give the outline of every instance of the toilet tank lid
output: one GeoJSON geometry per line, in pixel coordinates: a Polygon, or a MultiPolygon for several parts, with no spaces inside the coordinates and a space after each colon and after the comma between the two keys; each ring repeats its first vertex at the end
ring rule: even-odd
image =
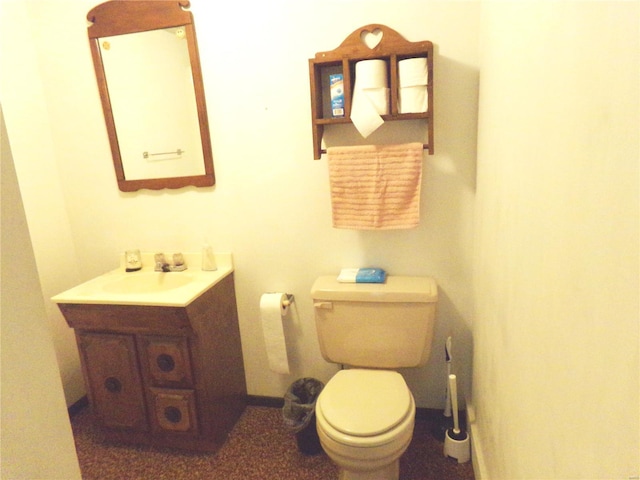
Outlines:
{"type": "Polygon", "coordinates": [[[433,303],[437,301],[437,285],[434,279],[430,277],[398,276],[388,275],[385,283],[344,283],[338,282],[336,276],[322,276],[317,278],[311,289],[311,295],[314,300],[341,301],[386,302],[400,302],[433,303]]]}

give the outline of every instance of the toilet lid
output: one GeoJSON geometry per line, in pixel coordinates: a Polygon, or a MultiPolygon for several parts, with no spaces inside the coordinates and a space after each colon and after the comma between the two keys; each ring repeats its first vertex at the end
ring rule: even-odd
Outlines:
{"type": "Polygon", "coordinates": [[[399,373],[391,371],[353,369],[339,371],[325,386],[318,400],[317,405],[325,419],[333,428],[346,434],[360,437],[379,435],[393,428],[401,422],[409,413],[411,405],[411,394],[403,378],[399,373]]]}

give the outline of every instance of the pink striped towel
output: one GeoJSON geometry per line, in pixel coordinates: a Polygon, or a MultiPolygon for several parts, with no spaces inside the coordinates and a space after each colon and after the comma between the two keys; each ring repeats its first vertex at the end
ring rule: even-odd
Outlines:
{"type": "Polygon", "coordinates": [[[338,147],[327,148],[330,181],[333,222],[334,228],[363,229],[404,229],[416,227],[419,223],[419,211],[422,170],[423,148],[421,142],[397,145],[373,145],[338,147]]]}

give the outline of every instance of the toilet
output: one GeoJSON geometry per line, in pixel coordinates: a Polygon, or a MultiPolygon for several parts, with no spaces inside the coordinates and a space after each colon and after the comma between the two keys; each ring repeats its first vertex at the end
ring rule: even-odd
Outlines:
{"type": "Polygon", "coordinates": [[[317,430],[322,448],[339,468],[339,480],[399,480],[399,457],[405,452],[412,438],[415,416],[415,401],[403,377],[395,369],[417,367],[427,363],[431,348],[437,298],[437,285],[431,277],[388,276],[385,283],[377,284],[355,283],[341,283],[333,276],[323,276],[316,279],[311,290],[314,306],[316,326],[321,353],[326,361],[343,365],[344,369],[337,372],[327,383],[317,399],[315,409],[317,430]]]}

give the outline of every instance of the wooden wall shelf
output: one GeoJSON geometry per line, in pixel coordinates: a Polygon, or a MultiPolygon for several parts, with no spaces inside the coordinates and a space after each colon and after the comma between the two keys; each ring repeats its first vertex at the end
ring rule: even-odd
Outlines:
{"type": "Polygon", "coordinates": [[[330,125],[351,123],[350,117],[352,95],[355,82],[355,64],[360,60],[383,59],[387,62],[390,93],[390,114],[381,116],[386,121],[424,119],[427,123],[428,142],[425,146],[429,154],[434,154],[433,103],[433,45],[431,41],[411,42],[407,41],[396,31],[384,25],[378,24],[370,24],[359,28],[346,37],[339,47],[331,51],[317,53],[309,61],[314,159],[320,159],[322,153],[321,144],[325,126],[330,125]],[[428,69],[428,110],[423,113],[399,113],[398,91],[399,89],[398,62],[406,58],[426,57],[428,69]],[[344,85],[345,117],[331,117],[328,81],[329,75],[334,73],[342,73],[344,85]],[[368,33],[370,37],[377,37],[381,40],[373,47],[368,46],[363,39],[368,33]]]}

